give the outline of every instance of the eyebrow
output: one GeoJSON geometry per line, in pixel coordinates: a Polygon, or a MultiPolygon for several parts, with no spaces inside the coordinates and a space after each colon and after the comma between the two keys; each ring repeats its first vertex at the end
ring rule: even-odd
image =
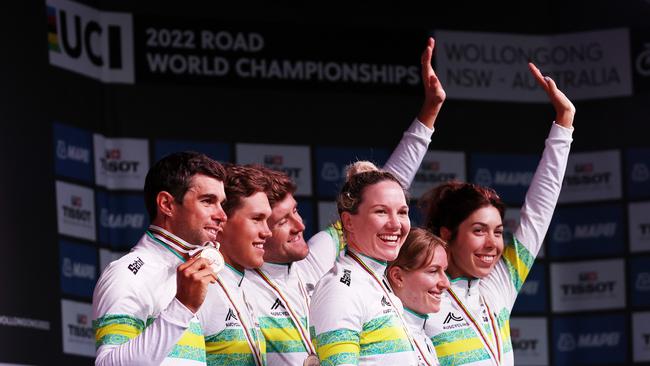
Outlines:
{"type": "MultiPolygon", "coordinates": [[[[471,224],[474,225],[480,225],[486,227],[490,226],[489,225],[485,223],[479,222],[475,222],[471,224]]],[[[504,225],[505,224],[501,224],[496,226],[497,228],[499,227],[503,227],[504,225]]]]}

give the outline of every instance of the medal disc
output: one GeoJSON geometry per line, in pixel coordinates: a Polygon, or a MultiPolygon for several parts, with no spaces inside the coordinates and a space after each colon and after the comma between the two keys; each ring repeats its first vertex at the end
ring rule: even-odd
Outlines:
{"type": "Polygon", "coordinates": [[[211,269],[212,267],[213,272],[218,273],[224,268],[224,261],[223,257],[220,252],[216,249],[212,247],[207,247],[201,251],[199,255],[202,258],[206,258],[212,260],[211,269]]]}
{"type": "Polygon", "coordinates": [[[318,356],[312,353],[307,357],[303,363],[303,366],[319,366],[320,364],[320,362],[318,356]]]}

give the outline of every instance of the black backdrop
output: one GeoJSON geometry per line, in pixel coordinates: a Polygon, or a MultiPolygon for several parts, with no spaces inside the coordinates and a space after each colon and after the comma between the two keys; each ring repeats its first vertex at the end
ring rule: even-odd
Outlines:
{"type": "MultiPolygon", "coordinates": [[[[0,334],[1,361],[40,364],[89,364],[88,359],[65,355],[61,352],[59,271],[57,265],[55,209],[53,184],[52,121],[56,120],[112,135],[146,137],[156,130],[156,136],[186,139],[209,135],[218,141],[311,144],[357,145],[365,130],[372,129],[372,145],[392,148],[422,102],[418,93],[371,92],[284,88],[261,88],[161,85],[109,85],[50,66],[48,62],[44,1],[16,1],[6,4],[1,29],[2,48],[0,60],[0,137],[2,178],[0,182],[0,204],[3,216],[0,225],[2,256],[0,262],[0,314],[21,314],[24,308],[32,309],[28,317],[50,321],[50,332],[34,332],[18,326],[0,334]],[[337,141],[322,141],[336,130],[337,141]]],[[[649,1],[636,0],[631,2],[591,1],[501,2],[497,4],[437,4],[422,5],[393,2],[383,6],[367,1],[356,4],[321,3],[308,7],[284,1],[274,7],[198,5],[185,2],[175,4],[115,2],[82,2],[97,7],[150,15],[201,16],[232,22],[272,21],[282,25],[305,24],[334,28],[341,25],[360,27],[368,26],[414,32],[433,28],[531,33],[548,33],[624,26],[645,27],[650,16],[649,1]]],[[[501,152],[507,140],[507,152],[538,153],[542,146],[520,136],[535,136],[535,142],[541,141],[553,116],[552,107],[542,104],[495,103],[448,100],[440,116],[433,144],[438,149],[461,150],[471,146],[474,151],[501,152]]],[[[573,151],[646,146],[650,135],[650,94],[641,93],[631,97],[579,102],[573,151]]],[[[419,46],[412,54],[417,60],[420,50],[419,46]]],[[[421,45],[427,33],[422,31],[421,45]]]]}

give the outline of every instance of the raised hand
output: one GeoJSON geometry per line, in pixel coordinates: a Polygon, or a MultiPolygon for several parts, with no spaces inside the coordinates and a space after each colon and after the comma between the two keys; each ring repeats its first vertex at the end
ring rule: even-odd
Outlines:
{"type": "Polygon", "coordinates": [[[216,275],[212,270],[210,264],[210,260],[206,258],[193,257],[186,262],[180,265],[177,269],[177,287],[176,298],[195,314],[197,312],[204,301],[207,293],[207,288],[208,284],[216,282],[216,275]]]}
{"type": "Polygon", "coordinates": [[[425,100],[418,115],[418,119],[426,125],[431,128],[434,126],[435,120],[446,97],[446,94],[431,64],[431,61],[435,45],[435,40],[430,36],[421,57],[421,69],[425,100]]]}
{"type": "Polygon", "coordinates": [[[562,91],[558,89],[556,84],[549,76],[543,76],[541,72],[534,64],[529,62],[528,65],[530,71],[535,78],[538,84],[541,86],[548,96],[556,112],[556,118],[555,122],[560,125],[568,128],[572,127],[574,116],[576,111],[575,107],[562,91]]]}

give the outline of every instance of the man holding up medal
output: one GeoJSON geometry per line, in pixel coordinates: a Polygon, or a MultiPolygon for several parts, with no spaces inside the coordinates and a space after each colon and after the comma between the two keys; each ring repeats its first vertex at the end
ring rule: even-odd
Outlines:
{"type": "Polygon", "coordinates": [[[191,152],[170,154],[157,162],[148,172],[144,186],[145,201],[151,222],[149,229],[129,253],[109,265],[99,279],[93,297],[93,324],[97,345],[96,365],[136,364],[141,365],[206,365],[204,333],[196,314],[203,305],[210,283],[215,283],[219,262],[216,239],[227,219],[226,213],[221,206],[225,199],[224,184],[226,172],[219,163],[202,154],[191,152]],[[202,253],[209,254],[209,258],[203,257],[202,253]]]}

